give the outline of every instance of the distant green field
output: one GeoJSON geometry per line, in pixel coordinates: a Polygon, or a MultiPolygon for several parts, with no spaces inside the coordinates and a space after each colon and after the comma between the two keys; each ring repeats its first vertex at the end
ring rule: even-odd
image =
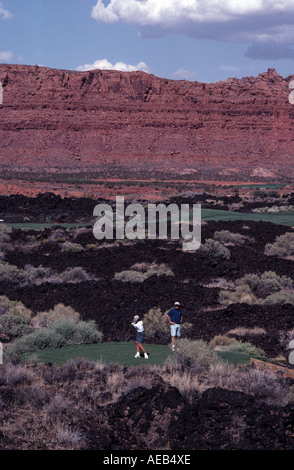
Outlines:
{"type": "Polygon", "coordinates": [[[262,221],[266,222],[270,222],[276,224],[290,226],[294,226],[294,212],[269,214],[245,213],[235,212],[230,211],[213,209],[202,209],[201,211],[202,219],[206,221],[211,220],[215,221],[238,220],[262,221]]]}
{"type": "MultiPolygon", "coordinates": [[[[215,209],[201,209],[201,214],[202,220],[209,221],[227,221],[242,220],[271,222],[271,223],[293,227],[294,225],[294,212],[264,214],[250,213],[243,213],[239,212],[215,209]]],[[[17,229],[31,230],[40,231],[46,228],[57,226],[65,228],[73,228],[83,226],[91,227],[91,222],[75,223],[62,223],[58,224],[50,223],[36,223],[25,222],[21,223],[8,223],[4,225],[17,229]]],[[[170,217],[166,218],[169,222],[170,217]]],[[[191,212],[191,219],[193,215],[191,212]]],[[[161,219],[163,222],[165,219],[161,219]]]]}

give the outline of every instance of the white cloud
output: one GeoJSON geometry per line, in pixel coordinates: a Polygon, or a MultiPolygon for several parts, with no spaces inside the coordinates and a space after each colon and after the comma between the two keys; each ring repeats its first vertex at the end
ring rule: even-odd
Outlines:
{"type": "Polygon", "coordinates": [[[192,72],[182,68],[180,68],[172,74],[173,77],[177,79],[191,79],[195,78],[196,74],[195,72],[192,72]]]}
{"type": "Polygon", "coordinates": [[[230,42],[273,42],[290,45],[294,43],[294,0],[126,0],[98,0],[92,11],[92,17],[99,22],[108,24],[118,22],[140,26],[140,36],[151,37],[160,36],[170,33],[182,33],[191,37],[218,40],[230,42]]]}
{"type": "Polygon", "coordinates": [[[102,60],[97,60],[92,64],[85,64],[77,67],[76,70],[81,71],[86,71],[95,69],[110,70],[114,70],[127,72],[136,71],[141,71],[150,72],[150,67],[144,62],[140,62],[136,65],[133,65],[122,62],[117,62],[113,64],[106,59],[100,59],[102,60]]]}
{"type": "Polygon", "coordinates": [[[12,59],[13,55],[14,54],[10,51],[1,51],[0,49],[0,62],[8,62],[12,59]]]}
{"type": "Polygon", "coordinates": [[[135,23],[141,25],[154,25],[159,24],[172,25],[183,23],[188,20],[196,23],[207,22],[219,22],[233,20],[241,16],[254,14],[285,13],[294,12],[294,0],[159,0],[110,0],[109,4],[105,6],[103,0],[98,0],[96,5],[92,8],[92,17],[97,20],[106,23],[113,23],[119,21],[129,23],[135,23]]]}
{"type": "Polygon", "coordinates": [[[8,19],[12,18],[13,15],[7,10],[4,7],[1,1],[0,3],[0,18],[4,19],[8,19]]]}

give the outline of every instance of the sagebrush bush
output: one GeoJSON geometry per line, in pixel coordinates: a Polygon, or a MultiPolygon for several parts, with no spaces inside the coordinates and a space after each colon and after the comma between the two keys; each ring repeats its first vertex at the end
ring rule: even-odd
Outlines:
{"type": "Polygon", "coordinates": [[[265,255],[272,256],[283,257],[290,257],[294,256],[294,232],[288,232],[276,238],[274,243],[270,243],[266,244],[264,251],[265,255]]]}
{"type": "Polygon", "coordinates": [[[189,340],[185,338],[183,340],[182,338],[177,341],[177,352],[175,356],[175,361],[176,365],[183,368],[188,367],[205,367],[216,363],[220,361],[212,346],[206,342],[202,340],[189,340]]]}
{"type": "Polygon", "coordinates": [[[159,265],[153,264],[138,263],[134,265],[129,270],[125,270],[115,274],[115,279],[120,280],[124,282],[143,282],[151,276],[155,275],[159,277],[160,276],[175,276],[171,269],[167,266],[163,264],[159,265]]]}
{"type": "Polygon", "coordinates": [[[70,241],[65,241],[65,242],[61,244],[61,251],[68,252],[76,253],[80,253],[84,251],[84,250],[83,246],[77,243],[69,242],[70,241]]]}
{"type": "Polygon", "coordinates": [[[31,328],[25,320],[21,316],[11,313],[6,313],[0,316],[0,334],[4,334],[8,336],[12,340],[27,334],[31,332],[31,328]]]}
{"type": "Polygon", "coordinates": [[[77,322],[80,320],[80,316],[79,312],[75,311],[72,307],[59,303],[54,306],[54,308],[47,311],[39,312],[32,319],[32,325],[37,328],[50,326],[50,324],[59,319],[65,318],[77,322]]]}
{"type": "Polygon", "coordinates": [[[76,283],[86,281],[92,279],[92,276],[87,273],[82,267],[75,267],[73,268],[69,268],[61,274],[61,279],[66,283],[76,283]]]}
{"type": "Polygon", "coordinates": [[[148,339],[159,340],[165,342],[169,341],[170,331],[169,324],[165,314],[161,310],[160,308],[152,308],[144,315],[143,319],[145,334],[148,339]]]}
{"type": "Polygon", "coordinates": [[[83,321],[77,322],[67,318],[63,318],[54,321],[50,326],[50,329],[56,333],[57,335],[61,335],[64,340],[65,340],[67,345],[80,344],[87,344],[96,343],[100,342],[102,338],[102,334],[97,329],[95,322],[91,320],[87,322],[83,321]]]}
{"type": "Polygon", "coordinates": [[[247,342],[234,341],[230,343],[232,344],[223,345],[222,350],[222,351],[233,352],[243,353],[248,354],[254,356],[261,356],[265,357],[265,353],[262,349],[257,347],[251,343],[247,342]]]}
{"type": "Polygon", "coordinates": [[[281,291],[275,293],[268,296],[267,297],[263,302],[264,305],[281,304],[290,304],[294,306],[294,291],[281,290],[281,291]]]}
{"type": "Polygon", "coordinates": [[[51,348],[57,349],[58,348],[75,344],[83,344],[96,343],[102,341],[102,333],[98,330],[94,321],[84,322],[85,321],[78,322],[65,318],[61,318],[56,320],[47,327],[41,328],[29,334],[17,339],[6,349],[9,356],[14,355],[19,355],[44,349],[51,348]]]}
{"type": "MultiPolygon", "coordinates": [[[[162,313],[161,309],[157,307],[151,309],[145,314],[143,318],[144,326],[145,333],[147,338],[157,342],[158,341],[162,342],[167,344],[170,340],[170,325],[166,316],[166,312],[162,313]]],[[[188,333],[192,326],[193,325],[187,322],[183,322],[181,325],[181,334],[184,335],[188,333]]]]}
{"type": "Polygon", "coordinates": [[[216,231],[214,234],[213,238],[218,241],[222,244],[231,244],[240,246],[241,245],[246,241],[246,237],[243,235],[239,233],[233,233],[227,230],[222,230],[220,231],[216,231]]]}
{"type": "Polygon", "coordinates": [[[293,280],[286,276],[278,276],[275,272],[267,271],[260,275],[254,274],[248,274],[237,280],[235,282],[234,290],[221,290],[219,293],[219,300],[221,304],[228,305],[234,303],[239,303],[258,304],[263,305],[279,303],[289,303],[293,304],[294,290],[293,280]]]}
{"type": "Polygon", "coordinates": [[[213,339],[209,341],[209,345],[214,348],[215,348],[218,346],[226,346],[230,345],[234,342],[236,342],[236,339],[225,335],[216,335],[213,339]]]}
{"type": "Polygon", "coordinates": [[[53,274],[53,270],[50,268],[46,268],[42,266],[34,267],[36,266],[26,265],[23,270],[19,270],[19,280],[22,285],[29,285],[33,284],[38,285],[42,283],[47,281],[53,274]]]}
{"type": "Polygon", "coordinates": [[[54,331],[49,328],[42,328],[27,335],[21,337],[15,340],[12,344],[7,347],[5,352],[10,356],[13,355],[20,355],[26,353],[40,350],[50,348],[58,348],[66,346],[66,341],[61,335],[57,335],[54,331]]]}
{"type": "Polygon", "coordinates": [[[19,280],[19,270],[17,266],[11,265],[7,262],[6,262],[2,260],[0,262],[0,282],[12,282],[17,283],[19,280]]]}
{"type": "Polygon", "coordinates": [[[221,243],[218,241],[211,238],[208,238],[205,242],[205,243],[200,246],[199,251],[211,258],[222,259],[226,260],[230,259],[230,250],[221,243]]]}
{"type": "Polygon", "coordinates": [[[24,304],[22,302],[18,301],[13,301],[9,299],[5,296],[0,296],[0,315],[7,313],[7,314],[16,315],[20,317],[27,323],[29,323],[31,319],[32,315],[32,311],[30,309],[26,308],[24,304]]]}
{"type": "Polygon", "coordinates": [[[293,289],[293,282],[291,278],[284,276],[278,276],[275,272],[271,271],[266,271],[259,276],[255,274],[248,274],[237,280],[236,281],[236,286],[248,285],[251,290],[256,296],[261,297],[266,297],[266,296],[279,291],[282,289],[293,289]]]}

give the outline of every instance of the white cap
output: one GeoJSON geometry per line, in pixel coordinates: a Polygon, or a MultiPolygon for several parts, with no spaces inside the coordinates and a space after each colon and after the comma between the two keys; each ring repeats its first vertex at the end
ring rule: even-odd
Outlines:
{"type": "Polygon", "coordinates": [[[174,305],[180,305],[180,303],[179,302],[175,302],[174,305]]]}

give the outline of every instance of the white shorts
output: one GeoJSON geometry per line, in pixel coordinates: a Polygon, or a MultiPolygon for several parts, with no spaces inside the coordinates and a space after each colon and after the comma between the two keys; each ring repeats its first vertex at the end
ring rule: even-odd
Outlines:
{"type": "Polygon", "coordinates": [[[181,328],[180,324],[172,324],[171,327],[171,336],[176,336],[180,337],[181,335],[181,328]]]}

